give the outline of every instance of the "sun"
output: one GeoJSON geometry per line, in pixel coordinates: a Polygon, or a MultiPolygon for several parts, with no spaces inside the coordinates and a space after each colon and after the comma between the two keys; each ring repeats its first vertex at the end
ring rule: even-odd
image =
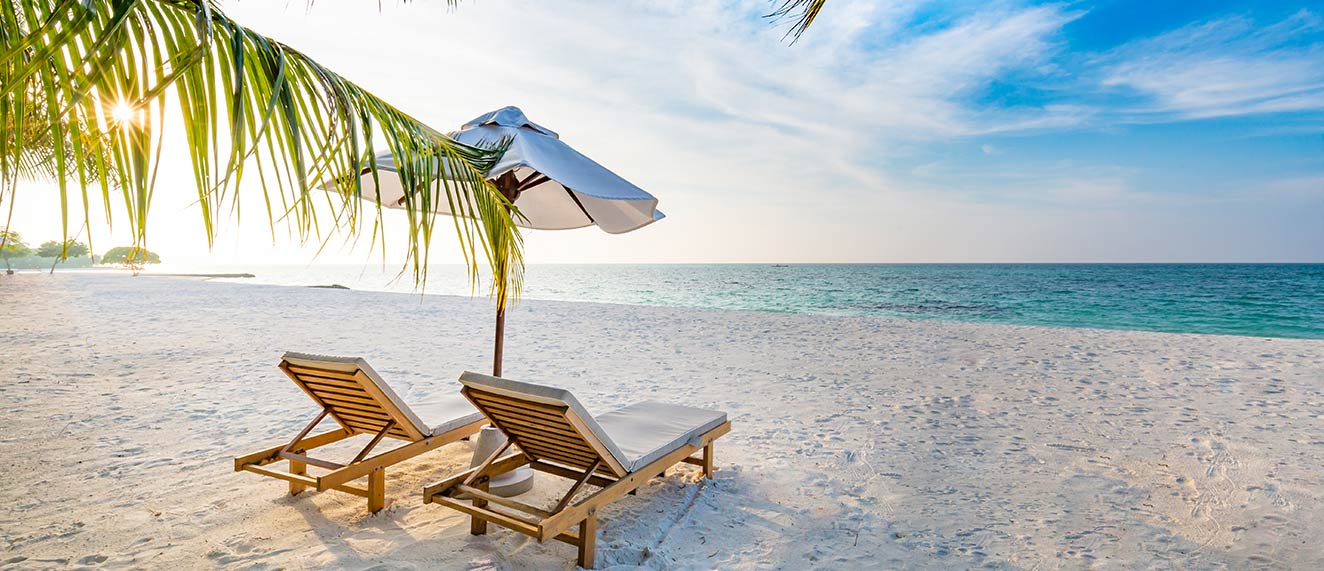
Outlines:
{"type": "Polygon", "coordinates": [[[120,102],[111,107],[111,117],[118,123],[132,122],[135,118],[135,109],[126,102],[120,102]]]}

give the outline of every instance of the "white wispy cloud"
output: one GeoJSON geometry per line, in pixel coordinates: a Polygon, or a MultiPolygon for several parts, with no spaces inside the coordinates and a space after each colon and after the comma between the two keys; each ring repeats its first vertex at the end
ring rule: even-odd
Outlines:
{"type": "Polygon", "coordinates": [[[1302,38],[1324,28],[1324,20],[1317,14],[1303,10],[1288,18],[1270,26],[1259,26],[1247,17],[1229,17],[1191,25],[1122,46],[1098,59],[1104,70],[1103,86],[1130,88],[1148,97],[1150,102],[1138,110],[1142,120],[1157,120],[1172,116],[1189,119],[1280,112],[1324,110],[1324,43],[1302,38]]]}
{"type": "MultiPolygon", "coordinates": [[[[1072,160],[1020,162],[1015,169],[998,162],[987,162],[982,166],[963,165],[952,162],[931,162],[912,168],[907,182],[931,195],[943,194],[962,202],[1014,204],[1037,208],[1069,208],[1083,210],[1127,209],[1183,200],[1183,198],[1145,192],[1134,183],[1140,171],[1133,168],[1091,165],[1072,160]]],[[[995,149],[981,151],[984,155],[996,154],[999,150],[995,149]]]]}
{"type": "MultiPolygon", "coordinates": [[[[781,31],[759,16],[769,9],[764,0],[646,3],[487,3],[462,6],[457,14],[427,13],[413,16],[404,30],[394,18],[365,19],[363,32],[385,46],[427,39],[435,49],[411,50],[411,57],[377,64],[406,76],[421,63],[438,68],[438,79],[417,78],[423,84],[463,77],[471,93],[438,93],[420,108],[436,107],[438,97],[480,110],[494,105],[493,94],[502,94],[548,125],[570,125],[602,142],[628,124],[631,143],[590,148],[627,171],[654,170],[661,155],[626,151],[634,148],[666,149],[665,160],[689,168],[657,175],[663,184],[705,188],[758,188],[767,193],[793,193],[812,185],[876,190],[888,177],[875,166],[880,157],[904,154],[906,144],[999,132],[1045,129],[1078,123],[1086,112],[1066,104],[1037,109],[970,105],[979,90],[1005,73],[1042,68],[1064,47],[1056,36],[1077,14],[1059,6],[983,8],[954,19],[949,24],[917,32],[904,29],[922,2],[835,2],[804,42],[793,47],[781,42],[781,31]],[[700,184],[693,180],[693,172],[706,173],[700,184]],[[626,35],[603,30],[630,30],[626,35]]],[[[404,91],[398,78],[382,79],[405,103],[419,96],[404,91]]],[[[278,32],[284,37],[297,32],[287,28],[278,32]]],[[[311,18],[330,8],[318,6],[311,18]]]]}

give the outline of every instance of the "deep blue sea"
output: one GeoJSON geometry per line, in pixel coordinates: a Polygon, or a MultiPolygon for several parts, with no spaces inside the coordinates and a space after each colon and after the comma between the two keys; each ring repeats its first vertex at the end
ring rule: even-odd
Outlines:
{"type": "MultiPolygon", "coordinates": [[[[856,316],[878,316],[1054,326],[1324,339],[1324,264],[790,264],[734,264],[726,265],[537,265],[528,267],[524,298],[856,316]]],[[[233,281],[299,285],[339,283],[355,289],[414,291],[412,275],[393,282],[397,268],[320,266],[259,266],[229,269],[253,273],[257,278],[233,281]]],[[[443,266],[432,270],[426,293],[469,295],[470,288],[459,266],[443,266]]]]}

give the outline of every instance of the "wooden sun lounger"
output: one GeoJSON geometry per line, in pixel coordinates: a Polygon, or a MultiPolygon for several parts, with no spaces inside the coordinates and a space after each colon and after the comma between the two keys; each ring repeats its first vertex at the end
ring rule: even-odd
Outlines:
{"type": "Polygon", "coordinates": [[[656,402],[643,402],[596,417],[590,416],[571,394],[563,390],[468,372],[461,375],[462,393],[510,440],[479,466],[425,487],[424,503],[437,503],[471,515],[471,534],[486,534],[488,521],[544,541],[552,539],[578,546],[578,565],[589,570],[594,564],[597,516],[602,507],[634,491],[653,477],[663,476],[667,468],[682,462],[699,465],[708,479],[713,476],[713,441],[731,430],[725,413],[656,402]],[[491,478],[526,465],[536,470],[575,481],[553,509],[544,509],[488,493],[491,478]],[[573,500],[586,483],[600,489],[578,501],[573,500]],[[502,456],[514,444],[520,452],[502,456]]]}
{"type": "Polygon", "coordinates": [[[234,471],[246,471],[288,481],[290,494],[297,494],[310,487],[318,491],[337,490],[367,498],[369,512],[376,513],[385,507],[385,468],[451,442],[457,441],[478,432],[487,421],[462,398],[452,393],[417,405],[411,410],[363,359],[309,355],[290,352],[284,355],[278,367],[322,408],[321,412],[289,442],[234,459],[234,471]],[[310,450],[361,434],[373,436],[353,459],[344,464],[307,456],[310,450]],[[369,453],[386,437],[408,441],[406,445],[369,457],[369,453]],[[310,436],[310,432],[328,416],[340,425],[338,429],[310,436]],[[284,472],[264,467],[280,460],[289,461],[288,470],[284,472]],[[329,471],[319,476],[307,474],[309,464],[329,471]],[[366,476],[368,480],[367,488],[355,486],[348,482],[366,476]],[[422,421],[416,411],[437,423],[430,426],[422,421]]]}

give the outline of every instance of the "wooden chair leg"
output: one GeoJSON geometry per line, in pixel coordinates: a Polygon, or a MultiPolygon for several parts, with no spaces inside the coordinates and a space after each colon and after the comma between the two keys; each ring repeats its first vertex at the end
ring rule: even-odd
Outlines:
{"type": "Polygon", "coordinates": [[[385,468],[378,467],[368,474],[368,509],[370,513],[377,513],[385,507],[385,468]]]}
{"type": "Polygon", "coordinates": [[[579,530],[580,542],[578,548],[578,566],[584,569],[592,569],[594,565],[596,542],[596,529],[597,519],[596,514],[591,514],[579,524],[579,530]]]}
{"type": "MultiPolygon", "coordinates": [[[[470,533],[473,535],[483,535],[487,533],[487,521],[475,516],[471,516],[470,533]]],[[[481,482],[477,482],[472,486],[484,492],[489,491],[490,481],[486,478],[482,478],[481,482]]],[[[475,508],[483,508],[488,504],[487,500],[474,497],[472,503],[475,508]]]]}
{"type": "Polygon", "coordinates": [[[710,442],[704,446],[702,467],[705,478],[712,479],[714,471],[714,443],[710,442]]]}
{"type": "MultiPolygon", "coordinates": [[[[306,463],[301,461],[289,460],[289,473],[297,475],[306,475],[306,463]]],[[[307,489],[307,485],[297,482],[289,481],[289,494],[296,495],[307,489]]]]}

